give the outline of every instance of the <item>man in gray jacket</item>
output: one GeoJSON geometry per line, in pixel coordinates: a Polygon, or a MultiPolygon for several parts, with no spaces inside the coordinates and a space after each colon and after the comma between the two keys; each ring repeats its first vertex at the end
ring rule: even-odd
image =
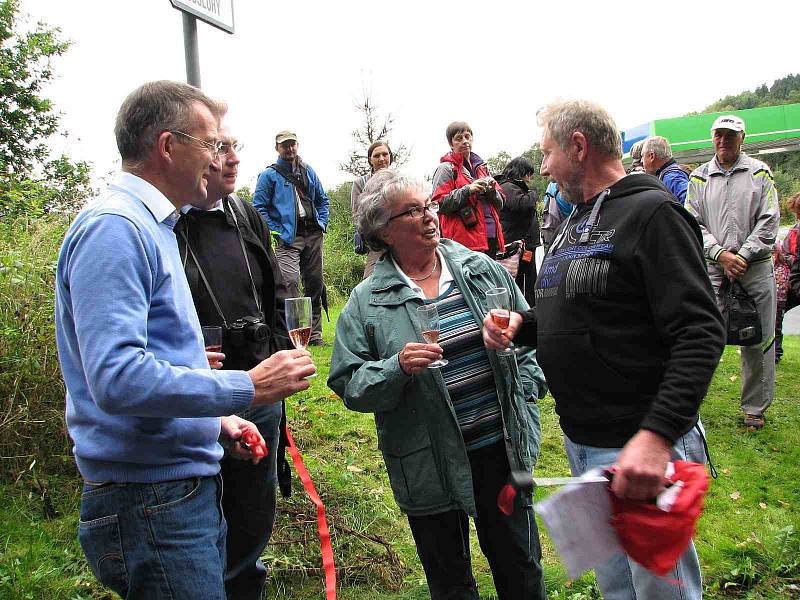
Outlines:
{"type": "Polygon", "coordinates": [[[704,252],[712,285],[717,293],[717,302],[721,309],[725,299],[725,280],[738,280],[755,302],[761,323],[763,337],[759,344],[742,348],[742,386],[741,407],[745,414],[744,423],[750,429],[761,429],[764,425],[764,413],[773,400],[775,388],[774,329],[776,306],[775,278],[772,266],[771,250],[775,242],[780,220],[780,210],[772,174],[767,165],[746,155],[741,149],[745,135],[745,122],[737,116],[726,115],[716,118],[711,129],[716,156],[691,173],[685,207],[697,219],[703,232],[704,252]]]}

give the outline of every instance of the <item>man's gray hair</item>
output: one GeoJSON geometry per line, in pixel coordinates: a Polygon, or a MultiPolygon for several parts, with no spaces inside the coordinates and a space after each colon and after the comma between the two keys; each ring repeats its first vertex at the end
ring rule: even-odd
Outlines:
{"type": "Polygon", "coordinates": [[[207,96],[199,89],[184,83],[165,80],[147,82],[129,94],[122,104],[117,115],[114,130],[118,148],[123,162],[129,165],[142,161],[162,131],[181,131],[186,132],[192,128],[192,111],[194,104],[201,103],[209,109],[216,119],[221,120],[228,108],[223,102],[215,100],[207,96]]]}
{"type": "Polygon", "coordinates": [[[639,140],[632,145],[630,149],[630,156],[633,161],[641,162],[642,156],[643,154],[642,149],[644,144],[644,140],[639,140]]]}
{"type": "Polygon", "coordinates": [[[670,144],[668,140],[661,136],[654,136],[646,139],[642,147],[642,155],[653,152],[658,160],[667,160],[673,157],[670,144]]]}
{"type": "Polygon", "coordinates": [[[381,251],[389,248],[379,236],[388,224],[394,203],[402,199],[408,194],[425,189],[422,183],[399,172],[392,169],[383,169],[371,175],[359,199],[358,207],[355,219],[356,228],[365,242],[372,250],[381,251]]]}
{"type": "Polygon", "coordinates": [[[621,137],[615,123],[607,111],[594,102],[583,100],[565,100],[553,102],[542,109],[537,114],[538,124],[549,132],[549,134],[562,149],[566,150],[571,140],[572,134],[577,131],[581,132],[587,139],[592,147],[602,153],[614,158],[621,159],[622,155],[622,146],[621,137]]]}

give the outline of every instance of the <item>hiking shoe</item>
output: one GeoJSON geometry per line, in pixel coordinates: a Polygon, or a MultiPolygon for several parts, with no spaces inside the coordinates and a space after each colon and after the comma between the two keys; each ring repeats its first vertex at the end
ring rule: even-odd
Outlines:
{"type": "Polygon", "coordinates": [[[744,423],[745,427],[751,430],[759,430],[763,428],[765,424],[765,420],[763,416],[754,415],[746,414],[744,419],[744,423]]]}

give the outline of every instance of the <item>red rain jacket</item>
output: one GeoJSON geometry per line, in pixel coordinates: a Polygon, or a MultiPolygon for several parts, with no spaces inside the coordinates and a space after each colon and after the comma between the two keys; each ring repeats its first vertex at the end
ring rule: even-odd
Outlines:
{"type": "MultiPolygon", "coordinates": [[[[484,210],[484,204],[476,194],[471,194],[466,203],[474,208],[478,217],[477,225],[467,228],[457,213],[449,214],[444,214],[440,212],[439,217],[442,237],[451,239],[474,251],[488,251],[484,210]]],[[[443,163],[450,163],[450,177],[438,185],[432,196],[432,200],[441,203],[443,198],[453,191],[470,184],[473,180],[462,167],[463,161],[462,155],[450,152],[439,160],[443,163]]],[[[490,204],[491,214],[496,222],[497,232],[498,248],[501,249],[505,246],[500,217],[495,207],[490,204]]],[[[475,170],[477,178],[491,176],[485,164],[481,158],[475,170]]],[[[504,199],[503,190],[496,182],[495,187],[500,198],[504,199]]]]}

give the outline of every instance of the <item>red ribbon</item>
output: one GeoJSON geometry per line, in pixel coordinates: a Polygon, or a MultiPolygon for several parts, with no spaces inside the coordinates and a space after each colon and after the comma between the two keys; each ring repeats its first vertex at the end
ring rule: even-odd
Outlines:
{"type": "Polygon", "coordinates": [[[316,489],[299,451],[296,446],[287,424],[284,429],[289,445],[288,449],[297,473],[309,498],[316,507],[317,515],[317,525],[320,542],[327,600],[336,600],[336,572],[329,530],[325,514],[325,507],[316,489]]]}

